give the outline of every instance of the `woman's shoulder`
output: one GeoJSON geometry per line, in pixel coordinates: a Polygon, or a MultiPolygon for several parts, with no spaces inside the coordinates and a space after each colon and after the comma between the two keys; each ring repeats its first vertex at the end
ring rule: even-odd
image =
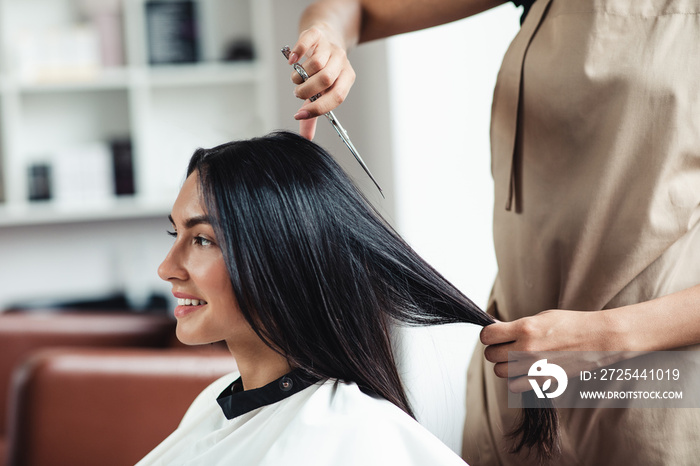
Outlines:
{"type": "Polygon", "coordinates": [[[405,412],[392,403],[381,397],[364,392],[355,384],[336,380],[329,380],[322,384],[307,401],[296,421],[302,423],[295,431],[311,439],[323,434],[324,442],[323,448],[331,458],[347,458],[347,464],[464,465],[463,460],[436,437],[405,412]]]}

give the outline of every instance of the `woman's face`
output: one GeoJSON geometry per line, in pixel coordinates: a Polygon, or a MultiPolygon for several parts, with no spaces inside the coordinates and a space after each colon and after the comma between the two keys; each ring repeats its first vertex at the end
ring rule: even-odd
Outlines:
{"type": "Polygon", "coordinates": [[[253,343],[262,343],[242,315],[237,304],[221,250],[218,245],[200,194],[198,173],[194,171],[186,180],[173,206],[171,218],[175,238],[173,246],[158,269],[158,274],[162,279],[171,283],[173,295],[179,300],[174,312],[177,319],[177,337],[181,342],[191,345],[202,344],[226,340],[230,347],[235,342],[236,346],[253,343]]]}

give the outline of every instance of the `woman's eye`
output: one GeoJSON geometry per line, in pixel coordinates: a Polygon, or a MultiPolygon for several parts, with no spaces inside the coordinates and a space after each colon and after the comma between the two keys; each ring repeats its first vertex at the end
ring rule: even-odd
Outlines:
{"type": "Polygon", "coordinates": [[[166,231],[167,234],[172,237],[175,238],[177,237],[177,232],[173,231],[166,231]]]}
{"type": "Polygon", "coordinates": [[[198,236],[194,238],[195,243],[201,246],[209,246],[213,245],[213,242],[201,236],[198,236]]]}

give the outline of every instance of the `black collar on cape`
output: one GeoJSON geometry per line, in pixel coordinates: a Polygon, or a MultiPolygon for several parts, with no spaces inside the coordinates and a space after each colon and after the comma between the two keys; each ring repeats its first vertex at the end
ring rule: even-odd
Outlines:
{"type": "Polygon", "coordinates": [[[240,377],[230,385],[217,397],[217,401],[227,419],[229,420],[258,408],[276,403],[293,395],[314,384],[320,380],[307,374],[300,369],[296,369],[263,387],[244,391],[242,382],[240,377]]]}

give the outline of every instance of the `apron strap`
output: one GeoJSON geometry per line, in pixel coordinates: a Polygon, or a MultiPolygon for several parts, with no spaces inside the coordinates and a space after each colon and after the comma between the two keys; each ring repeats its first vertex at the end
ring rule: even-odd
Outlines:
{"type": "Polygon", "coordinates": [[[503,146],[499,148],[505,154],[510,155],[510,179],[507,200],[505,209],[511,211],[516,201],[516,141],[518,134],[518,123],[524,59],[531,41],[545,16],[552,0],[536,0],[533,5],[521,28],[504,57],[502,66],[498,76],[500,97],[498,101],[494,101],[494,106],[499,105],[498,111],[494,108],[493,114],[505,115],[500,124],[494,127],[494,140],[502,141],[503,146]]]}

